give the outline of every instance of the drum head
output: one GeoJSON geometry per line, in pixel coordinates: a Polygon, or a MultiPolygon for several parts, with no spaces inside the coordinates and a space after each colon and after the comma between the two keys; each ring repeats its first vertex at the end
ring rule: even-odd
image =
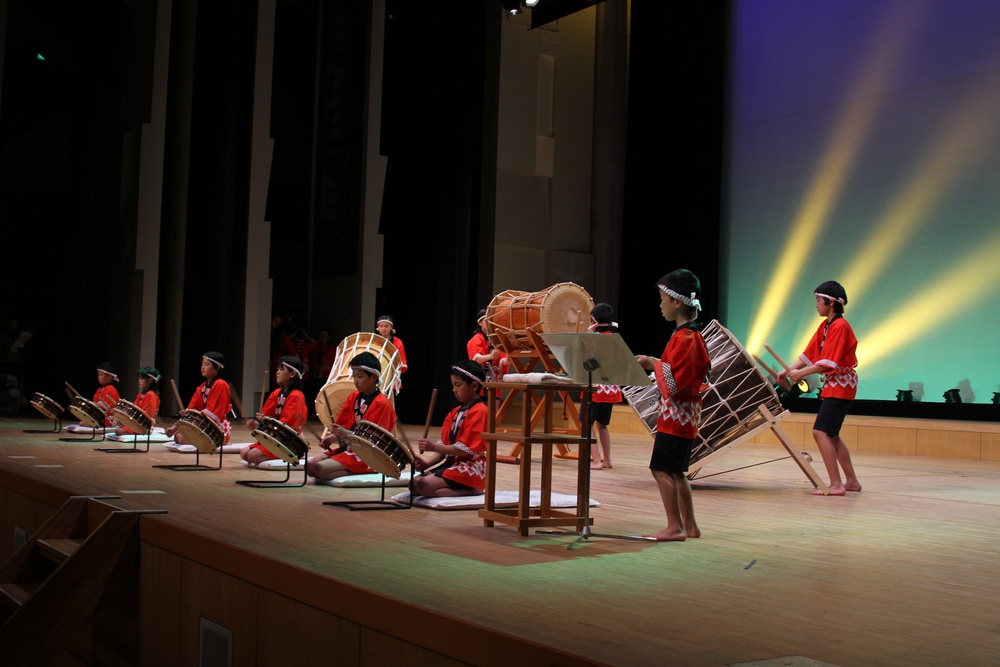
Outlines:
{"type": "Polygon", "coordinates": [[[584,288],[574,283],[561,283],[550,287],[542,305],[542,313],[541,320],[543,333],[571,333],[579,331],[586,331],[590,321],[590,313],[595,304],[593,300],[584,288]]]}
{"type": "Polygon", "coordinates": [[[326,383],[321,389],[316,398],[316,412],[321,422],[326,426],[332,426],[342,407],[350,394],[356,390],[352,380],[341,380],[326,383]]]}
{"type": "Polygon", "coordinates": [[[279,420],[269,416],[264,416],[259,427],[250,434],[271,453],[280,459],[291,464],[298,464],[300,460],[308,454],[308,443],[292,428],[279,420]]]}
{"type": "Polygon", "coordinates": [[[277,458],[291,465],[298,465],[303,457],[304,453],[295,452],[287,446],[285,442],[275,438],[271,433],[265,432],[258,429],[253,431],[251,434],[260,445],[277,458]]]}
{"type": "Polygon", "coordinates": [[[208,417],[196,410],[191,410],[176,422],[177,429],[184,435],[185,439],[197,448],[200,453],[207,454],[214,454],[224,443],[224,435],[220,427],[208,417]]]}
{"type": "Polygon", "coordinates": [[[359,436],[352,435],[347,438],[353,451],[364,463],[377,472],[395,479],[400,479],[401,469],[388,453],[359,436]]]}
{"type": "Polygon", "coordinates": [[[38,412],[50,419],[57,420],[62,411],[62,407],[49,398],[41,394],[37,394],[30,403],[38,412]]]}
{"type": "Polygon", "coordinates": [[[76,416],[82,423],[95,429],[104,427],[104,420],[103,411],[94,403],[86,399],[78,397],[74,403],[69,408],[70,412],[76,416]]]}
{"type": "Polygon", "coordinates": [[[152,422],[146,413],[133,403],[121,399],[112,411],[112,413],[118,422],[134,433],[141,434],[148,434],[152,427],[152,422]]]}

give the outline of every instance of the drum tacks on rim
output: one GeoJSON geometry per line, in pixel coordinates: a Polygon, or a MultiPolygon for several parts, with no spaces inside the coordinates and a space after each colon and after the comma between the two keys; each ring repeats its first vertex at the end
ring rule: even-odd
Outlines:
{"type": "Polygon", "coordinates": [[[200,453],[213,454],[225,444],[225,436],[221,426],[207,415],[200,411],[192,409],[186,409],[176,423],[177,428],[184,436],[200,453]]]}
{"type": "Polygon", "coordinates": [[[296,431],[283,422],[268,416],[262,416],[258,428],[250,433],[258,443],[279,459],[292,465],[296,465],[308,454],[309,444],[296,431]]]}
{"type": "Polygon", "coordinates": [[[368,467],[385,476],[399,479],[408,464],[413,463],[415,457],[410,449],[389,432],[376,424],[362,420],[356,424],[352,435],[348,436],[351,449],[368,467]]]}

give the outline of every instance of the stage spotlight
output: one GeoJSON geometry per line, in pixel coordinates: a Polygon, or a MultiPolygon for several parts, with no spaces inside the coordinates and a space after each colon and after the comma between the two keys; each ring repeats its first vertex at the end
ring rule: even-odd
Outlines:
{"type": "Polygon", "coordinates": [[[529,7],[533,7],[537,5],[539,1],[540,0],[524,0],[524,4],[529,7]]]}
{"type": "Polygon", "coordinates": [[[962,403],[960,392],[958,388],[954,388],[946,391],[943,395],[946,403],[954,404],[958,404],[962,403]]]}
{"type": "Polygon", "coordinates": [[[505,13],[509,16],[519,15],[522,11],[520,7],[521,4],[520,0],[501,0],[505,13]]]}

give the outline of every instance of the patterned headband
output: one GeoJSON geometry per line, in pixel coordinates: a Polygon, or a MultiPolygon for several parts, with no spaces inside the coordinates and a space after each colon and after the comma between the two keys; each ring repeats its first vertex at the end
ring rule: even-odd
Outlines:
{"type": "Polygon", "coordinates": [[[814,295],[830,300],[838,302],[842,305],[845,305],[845,300],[842,298],[840,298],[817,292],[815,292],[814,295]]]}
{"type": "Polygon", "coordinates": [[[303,373],[297,369],[293,366],[286,362],[282,362],[282,366],[288,370],[294,373],[300,380],[303,376],[303,373]]]}
{"type": "Polygon", "coordinates": [[[483,380],[477,377],[472,373],[456,365],[452,367],[452,372],[463,375],[469,378],[473,381],[482,384],[483,380]]]}
{"type": "Polygon", "coordinates": [[[663,285],[659,285],[660,290],[669,296],[679,300],[686,305],[694,308],[698,311],[702,310],[700,302],[696,297],[696,293],[692,291],[690,297],[686,297],[663,285]]]}

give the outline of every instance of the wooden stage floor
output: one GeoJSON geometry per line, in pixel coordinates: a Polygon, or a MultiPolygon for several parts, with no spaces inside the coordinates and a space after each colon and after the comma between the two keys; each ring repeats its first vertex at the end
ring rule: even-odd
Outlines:
{"type": "MultiPolygon", "coordinates": [[[[194,455],[172,454],[156,444],[148,455],[95,453],[93,443],[60,443],[54,435],[25,434],[21,430],[45,426],[41,419],[0,420],[0,486],[12,496],[46,501],[67,494],[121,496],[120,507],[168,509],[168,514],[142,518],[142,542],[310,607],[325,609],[427,651],[421,664],[587,664],[641,665],[826,664],[995,664],[1000,654],[1000,577],[996,577],[1000,538],[1000,463],[859,452],[853,456],[865,491],[838,498],[812,497],[804,474],[789,459],[720,474],[714,473],[780,458],[784,450],[767,444],[743,444],[722,457],[693,482],[702,539],[660,544],[594,537],[570,551],[571,536],[519,535],[510,526],[484,527],[476,512],[425,510],[354,512],[322,505],[324,501],[377,497],[377,491],[309,485],[298,489],[256,489],[235,484],[236,479],[274,478],[277,474],[245,470],[236,455],[226,455],[222,471],[179,472],[152,468],[153,464],[190,463],[194,455]]],[[[655,531],[665,523],[657,491],[646,466],[650,437],[618,434],[613,446],[615,468],[593,474],[594,532],[627,535],[655,531]]],[[[180,629],[175,600],[144,601],[140,653],[142,664],[165,664],[180,629]],[[165,610],[149,633],[151,608],[165,610]]],[[[325,643],[323,625],[306,630],[315,664],[343,664],[355,648],[325,643]]],[[[277,664],[256,639],[234,632],[234,664],[277,664]]],[[[555,461],[555,491],[574,493],[575,461],[555,461]]],[[[498,472],[500,488],[516,489],[516,466],[504,465],[498,472]]],[[[369,654],[356,664],[417,664],[369,654]]],[[[233,441],[250,440],[245,427],[237,427],[233,441]]],[[[0,546],[10,549],[11,537],[4,534],[0,546]]],[[[811,443],[817,471],[826,478],[811,443]]]]}

